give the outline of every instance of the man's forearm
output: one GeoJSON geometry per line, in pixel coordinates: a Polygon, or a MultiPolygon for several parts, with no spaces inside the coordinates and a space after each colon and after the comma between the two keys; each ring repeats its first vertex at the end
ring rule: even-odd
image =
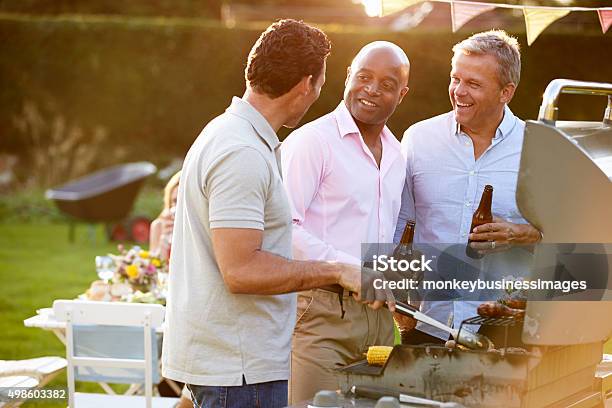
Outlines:
{"type": "Polygon", "coordinates": [[[250,294],[269,295],[280,294],[305,290],[331,285],[339,283],[342,268],[342,264],[320,261],[293,261],[265,251],[258,250],[254,253],[249,261],[242,266],[224,274],[225,281],[232,293],[241,294],[250,294]]]}

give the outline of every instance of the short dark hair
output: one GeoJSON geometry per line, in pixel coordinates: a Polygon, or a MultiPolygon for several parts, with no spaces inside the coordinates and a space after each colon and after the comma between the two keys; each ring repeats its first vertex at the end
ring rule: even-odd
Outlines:
{"type": "Polygon", "coordinates": [[[283,19],[272,24],[263,32],[250,51],[245,72],[245,78],[248,83],[256,92],[265,94],[272,98],[284,95],[306,76],[312,75],[314,79],[318,78],[322,71],[324,62],[331,49],[331,43],[325,34],[320,30],[302,22],[291,19],[283,19]]]}

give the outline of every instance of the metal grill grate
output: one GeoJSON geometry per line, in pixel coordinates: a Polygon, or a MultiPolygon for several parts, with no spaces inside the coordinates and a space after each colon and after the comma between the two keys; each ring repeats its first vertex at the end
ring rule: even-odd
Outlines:
{"type": "Polygon", "coordinates": [[[511,316],[495,318],[496,317],[488,317],[477,316],[470,318],[463,321],[461,325],[474,325],[497,326],[513,326],[519,323],[523,323],[523,317],[517,317],[511,316]]]}

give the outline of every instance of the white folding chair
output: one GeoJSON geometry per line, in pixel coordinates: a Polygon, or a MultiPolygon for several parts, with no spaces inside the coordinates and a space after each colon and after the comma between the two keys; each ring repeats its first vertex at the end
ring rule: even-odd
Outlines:
{"type": "Polygon", "coordinates": [[[12,400],[8,402],[1,402],[7,400],[8,394],[8,390],[16,388],[23,390],[31,390],[42,387],[50,381],[62,370],[66,367],[66,359],[59,357],[42,357],[24,360],[0,360],[0,408],[12,408],[20,406],[25,401],[17,400],[12,400]]]}
{"type": "MultiPolygon", "coordinates": [[[[56,300],[53,305],[55,318],[66,323],[67,375],[69,408],[135,407],[158,408],[172,407],[179,399],[173,398],[153,397],[153,384],[159,381],[157,342],[154,330],[162,324],[164,316],[164,308],[159,305],[67,300],[56,300]],[[76,380],[103,383],[144,383],[145,396],[75,393],[75,384],[76,380]]],[[[106,390],[112,392],[107,386],[106,390]]]]}

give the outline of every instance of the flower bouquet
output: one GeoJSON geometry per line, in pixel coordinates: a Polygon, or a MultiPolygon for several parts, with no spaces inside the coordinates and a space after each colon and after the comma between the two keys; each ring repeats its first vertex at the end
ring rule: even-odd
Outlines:
{"type": "Polygon", "coordinates": [[[118,245],[119,255],[111,254],[96,257],[96,266],[98,270],[98,275],[102,280],[94,281],[91,286],[84,295],[84,298],[91,300],[114,301],[123,301],[143,303],[165,303],[164,282],[163,278],[167,276],[167,263],[148,251],[135,246],[128,250],[122,245],[118,245]]]}
{"type": "Polygon", "coordinates": [[[165,273],[167,268],[166,262],[157,257],[151,255],[149,251],[143,250],[139,246],[134,246],[127,251],[122,245],[118,246],[120,255],[110,255],[114,261],[116,266],[116,270],[112,280],[113,283],[125,283],[129,284],[134,292],[139,291],[144,293],[152,291],[155,287],[158,273],[165,273]]]}

